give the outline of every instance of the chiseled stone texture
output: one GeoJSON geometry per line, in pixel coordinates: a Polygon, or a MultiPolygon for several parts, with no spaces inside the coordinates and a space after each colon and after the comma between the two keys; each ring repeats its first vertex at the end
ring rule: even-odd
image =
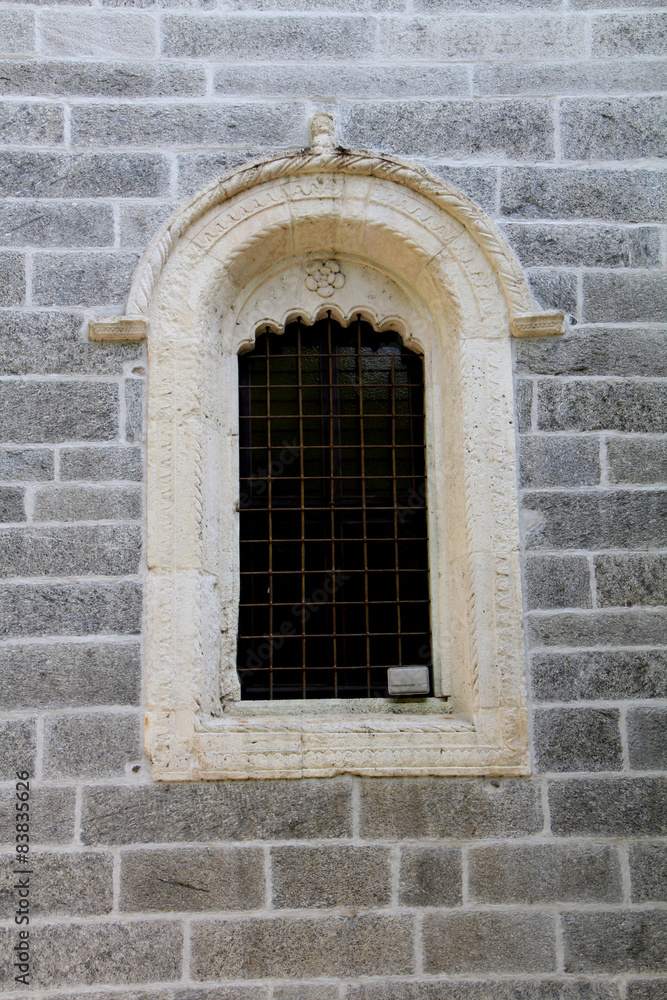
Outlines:
{"type": "Polygon", "coordinates": [[[406,846],[401,849],[400,858],[399,903],[406,906],[454,906],[462,902],[462,864],[461,851],[453,848],[437,846],[406,846]]]}
{"type": "Polygon", "coordinates": [[[552,915],[508,910],[502,912],[482,909],[474,912],[442,912],[425,915],[423,928],[425,967],[426,972],[470,973],[494,971],[502,973],[531,972],[554,972],[556,967],[555,924],[552,915]]]}
{"type": "MultiPolygon", "coordinates": [[[[98,916],[110,913],[113,905],[113,856],[109,853],[98,853],[77,850],[53,852],[37,852],[32,859],[35,872],[39,872],[39,876],[31,881],[31,912],[35,917],[56,916],[98,916]]],[[[0,913],[4,919],[13,918],[14,904],[12,886],[16,879],[16,864],[14,855],[0,855],[0,913]]]]}
{"type": "Polygon", "coordinates": [[[265,901],[265,881],[262,849],[252,847],[198,848],[139,850],[125,850],[121,853],[120,904],[122,910],[158,912],[244,910],[261,909],[265,901]]]}
{"type": "Polygon", "coordinates": [[[294,847],[289,846],[273,848],[271,852],[272,882],[272,901],[275,908],[304,908],[340,906],[387,906],[391,897],[391,874],[389,852],[385,847],[336,846],[294,847]]]}
{"type": "Polygon", "coordinates": [[[659,0],[242,0],[18,0],[0,7],[0,329],[0,565],[7,578],[0,586],[0,993],[75,1000],[667,1000],[667,854],[667,708],[667,424],[667,284],[664,271],[667,221],[665,3],[659,0]],[[308,118],[320,106],[337,113],[337,142],[398,154],[423,165],[471,197],[498,224],[524,269],[536,307],[566,312],[565,336],[512,341],[522,522],[521,560],[533,778],[341,778],[303,781],[154,783],[142,754],[143,499],[147,352],[144,343],[92,343],[88,321],[122,312],[137,262],[167,216],[231,167],[308,143],[308,118]],[[15,772],[31,773],[33,979],[27,990],[12,980],[15,772]]]}
{"type": "Polygon", "coordinates": [[[137,712],[96,712],[52,717],[47,716],[44,721],[43,772],[46,778],[51,779],[116,777],[124,774],[127,768],[142,758],[141,737],[142,733],[141,718],[137,712]]]}
{"type": "MultiPolygon", "coordinates": [[[[98,982],[124,985],[178,979],[181,971],[182,925],[177,921],[160,919],[160,921],[73,923],[42,924],[39,929],[40,949],[31,962],[31,982],[38,988],[85,985],[98,982]]],[[[14,931],[2,928],[0,932],[0,947],[4,953],[8,945],[7,938],[11,935],[14,942],[14,931]]],[[[3,971],[0,983],[6,987],[13,984],[12,969],[8,964],[3,971]]]]}
{"type": "Polygon", "coordinates": [[[631,845],[629,853],[631,885],[633,902],[662,901],[667,901],[667,845],[663,843],[640,843],[631,845]]]}
{"type": "Polygon", "coordinates": [[[481,837],[524,836],[542,829],[543,819],[537,787],[521,780],[504,780],[496,786],[482,779],[448,780],[421,779],[374,779],[361,782],[361,834],[364,839],[400,840],[404,838],[443,838],[472,839],[481,837]]]}
{"type": "Polygon", "coordinates": [[[566,972],[664,972],[665,953],[667,946],[667,911],[655,910],[632,910],[595,913],[563,914],[564,963],[566,972]]]}
{"type": "Polygon", "coordinates": [[[140,651],[137,642],[74,642],[61,641],[54,643],[30,643],[0,646],[0,700],[7,710],[14,711],[31,708],[77,708],[90,705],[138,705],[140,690],[140,651]]]}
{"type": "Polygon", "coordinates": [[[414,955],[411,918],[407,916],[364,914],[353,916],[324,916],[320,918],[280,917],[197,922],[192,928],[191,953],[192,976],[196,980],[225,979],[302,978],[327,976],[346,977],[361,975],[394,975],[413,972],[414,955]]]}
{"type": "Polygon", "coordinates": [[[159,783],[133,788],[122,785],[86,788],[82,810],[82,840],[87,844],[137,844],[155,842],[267,839],[309,839],[325,837],[349,837],[351,833],[351,786],[346,780],[310,781],[267,781],[179,784],[159,783]]]}
{"type": "Polygon", "coordinates": [[[614,903],[622,900],[621,868],[618,852],[613,847],[548,844],[520,845],[501,843],[493,846],[473,848],[469,853],[468,874],[470,898],[481,903],[544,903],[557,901],[572,903],[614,903]]]}
{"type": "Polygon", "coordinates": [[[538,709],[534,721],[534,744],[537,768],[541,771],[616,771],[622,769],[622,750],[619,726],[619,711],[614,709],[572,708],[538,709]]]}

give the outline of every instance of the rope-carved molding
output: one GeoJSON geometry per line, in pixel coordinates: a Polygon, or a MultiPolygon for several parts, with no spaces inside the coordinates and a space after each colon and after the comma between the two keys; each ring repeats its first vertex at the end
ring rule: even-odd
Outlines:
{"type": "Polygon", "coordinates": [[[447,182],[422,167],[392,156],[360,150],[333,148],[332,117],[318,112],[311,124],[312,147],[256,160],[228,172],[185,203],[161,228],[140,261],[132,283],[124,316],[90,322],[91,340],[134,340],[142,338],[140,318],[147,315],[153,291],[168,260],[180,240],[211,209],[256,186],[304,175],[323,173],[367,176],[392,182],[416,192],[461,224],[479,246],[494,270],[508,306],[512,334],[516,337],[542,337],[562,334],[564,316],[559,312],[535,312],[526,280],[519,263],[501,232],[487,215],[469,198],[447,182]]]}

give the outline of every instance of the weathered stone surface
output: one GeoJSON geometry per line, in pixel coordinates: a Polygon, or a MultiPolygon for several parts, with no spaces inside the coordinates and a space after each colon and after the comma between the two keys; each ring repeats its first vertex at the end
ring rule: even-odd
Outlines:
{"type": "Polygon", "coordinates": [[[35,256],[33,276],[33,296],[36,303],[42,305],[80,305],[90,306],[99,305],[116,306],[121,309],[130,286],[132,277],[139,261],[139,255],[125,252],[99,251],[95,253],[42,253],[35,256]]]}
{"type": "Polygon", "coordinates": [[[4,486],[0,488],[0,521],[5,522],[22,522],[26,520],[26,516],[24,506],[24,490],[20,487],[4,486]]]}
{"type": "Polygon", "coordinates": [[[503,227],[506,236],[521,262],[526,266],[647,267],[654,266],[659,267],[661,257],[660,234],[658,227],[636,227],[602,226],[598,224],[582,225],[526,222],[522,223],[506,223],[503,227]]]}
{"type": "Polygon", "coordinates": [[[533,381],[528,379],[518,379],[515,384],[515,403],[517,419],[517,428],[520,434],[529,432],[532,426],[533,381]]]}
{"type": "Polygon", "coordinates": [[[667,141],[665,137],[665,99],[659,96],[642,96],[638,97],[619,97],[606,99],[574,98],[562,100],[560,104],[560,135],[564,158],[571,160],[614,160],[650,158],[664,156],[667,151],[667,141]]]}
{"type": "Polygon", "coordinates": [[[122,786],[88,787],[83,798],[82,841],[88,844],[119,844],[186,841],[349,837],[351,833],[351,786],[346,780],[330,780],[326,782],[305,780],[297,782],[283,781],[186,784],[156,784],[128,788],[122,786]]]}
{"type": "Polygon", "coordinates": [[[141,517],[142,507],[141,493],[138,487],[130,486],[52,486],[38,487],[34,496],[33,516],[35,521],[118,520],[136,520],[141,517]]]}
{"type": "Polygon", "coordinates": [[[524,781],[505,780],[497,787],[480,779],[449,779],[444,782],[437,779],[416,779],[406,778],[399,781],[394,779],[361,780],[361,835],[366,839],[392,839],[434,837],[449,837],[460,839],[480,837],[519,836],[536,832],[542,828],[543,820],[537,789],[524,781]]]}
{"type": "Polygon", "coordinates": [[[500,912],[478,910],[474,912],[443,912],[426,914],[423,925],[424,969],[430,973],[494,972],[498,973],[555,971],[556,966],[554,921],[550,915],[508,911],[500,912]]]}
{"type": "Polygon", "coordinates": [[[132,582],[116,583],[9,584],[0,586],[0,608],[1,616],[0,635],[4,638],[38,636],[82,636],[94,634],[139,634],[141,627],[141,586],[132,582]]]}
{"type": "Polygon", "coordinates": [[[653,978],[642,980],[632,980],[628,982],[626,994],[628,1000],[665,1000],[667,997],[667,981],[661,978],[653,978]]]}
{"type": "Polygon", "coordinates": [[[594,328],[578,327],[571,330],[562,338],[526,340],[521,340],[515,343],[518,372],[551,375],[574,375],[647,376],[655,378],[667,375],[667,353],[664,349],[665,337],[663,331],[646,328],[621,329],[617,328],[594,328]]]}
{"type": "Polygon", "coordinates": [[[667,605],[667,557],[663,554],[640,554],[599,555],[595,557],[595,575],[598,606],[667,605]]]}
{"type": "Polygon", "coordinates": [[[510,845],[502,843],[493,846],[473,848],[468,857],[470,899],[484,903],[545,903],[559,901],[573,903],[612,903],[622,900],[621,868],[617,850],[613,847],[551,844],[510,845]]]}
{"type": "Polygon", "coordinates": [[[401,849],[399,883],[399,904],[406,906],[454,906],[462,902],[462,869],[461,850],[438,846],[406,846],[401,849]]]}
{"type": "Polygon", "coordinates": [[[34,449],[8,448],[0,450],[0,480],[9,481],[34,481],[53,479],[54,459],[52,449],[34,449]]]}
{"type": "Polygon", "coordinates": [[[195,17],[187,15],[168,15],[163,18],[162,52],[169,57],[214,58],[220,61],[237,61],[268,60],[285,61],[301,59],[303,51],[308,51],[309,59],[349,60],[363,58],[373,50],[375,41],[375,24],[369,19],[341,16],[335,18],[286,16],[275,17],[247,18],[227,14],[223,16],[195,17]],[[294,44],[298,36],[299,44],[294,44]]]}
{"type": "Polygon", "coordinates": [[[97,778],[123,776],[128,766],[140,760],[142,755],[142,720],[138,713],[95,712],[88,714],[46,717],[44,725],[43,772],[46,779],[81,778],[97,778]]]}
{"type": "Polygon", "coordinates": [[[0,360],[0,374],[14,375],[37,374],[120,374],[125,362],[141,357],[141,344],[114,344],[92,343],[87,339],[82,339],[83,318],[80,314],[66,312],[12,311],[3,314],[3,351],[0,360]]]}
{"type": "Polygon", "coordinates": [[[586,556],[553,556],[528,556],[525,563],[524,584],[528,609],[545,608],[591,607],[592,603],[589,565],[586,556]]]}
{"type": "Polygon", "coordinates": [[[538,100],[506,100],[483,102],[461,101],[416,101],[394,103],[350,102],[341,104],[341,135],[344,143],[352,147],[377,148],[400,154],[413,155],[416,149],[424,156],[472,157],[505,156],[520,160],[551,157],[553,150],[553,122],[546,102],[538,100]]]}
{"type": "Polygon", "coordinates": [[[525,493],[522,502],[524,508],[540,516],[540,522],[526,532],[526,546],[534,549],[575,548],[579,549],[614,548],[645,549],[664,546],[667,538],[667,498],[658,492],[635,492],[618,490],[602,493],[587,492],[575,493],[525,493]]]}
{"type": "MultiPolygon", "coordinates": [[[[167,157],[161,154],[140,152],[130,153],[66,153],[4,150],[0,152],[0,193],[10,197],[31,198],[155,197],[168,195],[170,169],[167,157]]],[[[13,78],[17,68],[12,64],[11,71],[13,78]]],[[[59,62],[60,68],[70,64],[59,62]]]]}
{"type": "Polygon", "coordinates": [[[629,708],[626,721],[627,727],[630,764],[632,768],[640,770],[660,770],[667,769],[667,709],[648,707],[629,708]]]}
{"type": "Polygon", "coordinates": [[[143,404],[144,380],[137,378],[133,378],[125,380],[125,408],[126,412],[125,437],[128,442],[139,443],[143,442],[143,404]]]}
{"type": "Polygon", "coordinates": [[[469,91],[467,71],[461,66],[445,66],[436,64],[423,66],[387,66],[304,63],[295,66],[280,64],[254,65],[230,64],[216,67],[212,92],[226,96],[263,96],[269,93],[278,97],[310,97],[313,93],[342,97],[394,98],[425,97],[435,93],[441,96],[467,96],[469,91]]]}
{"type": "Polygon", "coordinates": [[[35,30],[34,15],[28,10],[5,8],[0,13],[0,55],[15,55],[31,53],[35,47],[35,30]]]}
{"type": "Polygon", "coordinates": [[[178,154],[177,159],[178,183],[178,194],[180,198],[185,198],[195,193],[212,181],[228,171],[242,164],[259,156],[259,150],[238,150],[234,149],[215,152],[192,152],[178,154]]]}
{"type": "MultiPolygon", "coordinates": [[[[78,916],[108,914],[113,907],[113,858],[111,854],[77,851],[73,852],[37,852],[32,857],[32,866],[39,874],[31,880],[30,906],[31,916],[73,915],[78,916]]],[[[0,855],[0,914],[3,919],[13,919],[16,902],[13,896],[12,886],[16,881],[16,869],[15,854],[0,855]]]]}
{"type": "Polygon", "coordinates": [[[630,483],[645,484],[667,482],[667,440],[647,438],[622,438],[608,437],[606,444],[608,474],[610,481],[616,483],[630,483]]]}
{"type": "Polygon", "coordinates": [[[580,310],[578,300],[578,280],[575,272],[555,271],[544,268],[529,270],[527,275],[532,296],[541,308],[547,310],[559,310],[568,315],[578,317],[580,310]]]}
{"type": "Polygon", "coordinates": [[[8,252],[1,252],[0,257],[0,306],[5,307],[20,305],[25,301],[26,288],[24,256],[20,253],[8,252]]]}
{"type": "Polygon", "coordinates": [[[33,775],[35,767],[36,747],[36,723],[34,718],[0,721],[0,780],[7,781],[15,781],[17,770],[27,770],[33,775]]]}
{"type": "Polygon", "coordinates": [[[493,215],[496,211],[498,179],[496,167],[480,166],[457,166],[450,164],[440,164],[429,162],[428,169],[449,182],[475,201],[487,212],[493,215]]]}
{"type": "Polygon", "coordinates": [[[64,138],[63,109],[55,104],[42,103],[12,102],[7,101],[0,103],[0,141],[4,144],[29,145],[50,145],[62,143],[64,138]]]}
{"type": "Polygon", "coordinates": [[[595,219],[619,222],[658,222],[667,220],[667,175],[657,170],[633,170],[621,168],[580,168],[508,167],[501,170],[501,214],[512,217],[544,219],[595,219]]]}
{"type": "Polygon", "coordinates": [[[667,697],[667,653],[660,650],[636,651],[602,651],[589,650],[580,652],[563,653],[559,652],[543,652],[532,655],[532,689],[534,698],[539,701],[565,701],[667,697]]]}
{"type": "Polygon", "coordinates": [[[114,246],[113,212],[110,205],[102,205],[60,202],[14,202],[4,202],[0,211],[0,245],[56,247],[114,246]]]}
{"type": "Polygon", "coordinates": [[[567,913],[562,916],[564,951],[564,966],[566,972],[602,972],[606,974],[624,972],[664,972],[664,960],[667,947],[667,913],[659,910],[629,910],[600,913],[567,913]]]}
{"type": "Polygon", "coordinates": [[[594,58],[616,58],[636,55],[649,56],[657,56],[666,54],[665,39],[667,35],[667,18],[664,12],[628,15],[619,14],[594,18],[592,25],[592,46],[591,51],[594,58]]]}
{"type": "Polygon", "coordinates": [[[273,986],[273,1000],[339,1000],[340,992],[338,985],[323,983],[318,984],[308,983],[300,983],[296,984],[278,984],[273,986]]]}
{"type": "Polygon", "coordinates": [[[95,57],[107,59],[117,57],[148,59],[156,54],[157,26],[155,19],[147,15],[135,12],[69,11],[53,11],[42,11],[40,19],[40,50],[45,56],[68,57],[95,57]]]}
{"type": "Polygon", "coordinates": [[[259,848],[237,848],[183,848],[168,850],[124,850],[121,855],[120,908],[126,911],[161,911],[250,910],[264,908],[265,888],[263,853],[259,848]]]}
{"type": "Polygon", "coordinates": [[[0,572],[9,577],[48,576],[116,576],[137,573],[141,549],[141,531],[139,527],[120,525],[86,526],[64,527],[14,527],[0,528],[0,572]]]}
{"type": "Polygon", "coordinates": [[[162,147],[173,145],[179,146],[222,145],[237,141],[241,135],[248,144],[274,144],[276,134],[280,134],[282,145],[304,145],[306,141],[306,125],[302,107],[296,103],[278,102],[274,103],[256,102],[236,105],[178,103],[168,104],[82,104],[73,108],[71,121],[73,146],[142,146],[153,144],[162,147]]]}
{"type": "Polygon", "coordinates": [[[664,631],[667,626],[667,613],[661,610],[651,611],[639,611],[623,610],[619,612],[596,612],[532,613],[527,617],[526,628],[528,644],[532,648],[543,646],[632,646],[661,645],[664,640],[664,631]]]}
{"type": "Polygon", "coordinates": [[[256,979],[274,976],[280,978],[304,978],[326,976],[391,975],[412,972],[414,962],[411,918],[402,916],[385,916],[370,914],[362,916],[309,918],[284,917],[252,920],[202,921],[192,925],[191,967],[194,980],[225,979],[256,979]]]}
{"type": "Polygon", "coordinates": [[[574,436],[573,437],[540,435],[522,436],[520,444],[520,485],[527,488],[539,488],[557,486],[575,486],[594,485],[600,482],[600,447],[597,439],[574,436]]]}
{"type": "Polygon", "coordinates": [[[660,901],[667,902],[667,846],[663,843],[639,843],[630,845],[629,850],[630,871],[633,902],[660,901]]]}
{"type": "Polygon", "coordinates": [[[583,296],[582,317],[585,321],[595,323],[664,322],[667,311],[667,282],[663,273],[639,272],[626,272],[620,273],[610,273],[606,272],[585,274],[583,280],[583,296]]]}
{"type": "Polygon", "coordinates": [[[592,431],[606,429],[627,432],[661,433],[667,431],[666,387],[659,382],[621,382],[578,379],[568,382],[541,379],[538,383],[538,426],[540,430],[555,431],[592,431]]]}
{"type": "Polygon", "coordinates": [[[28,382],[24,384],[4,381],[0,385],[0,434],[4,440],[17,443],[44,442],[57,442],[67,440],[104,440],[117,437],[117,386],[111,383],[61,382],[28,382]]]}
{"type": "Polygon", "coordinates": [[[473,980],[467,979],[455,979],[435,980],[430,978],[426,980],[388,980],[384,982],[368,982],[349,986],[347,992],[348,1000],[487,1000],[491,996],[496,1000],[619,1000],[618,986],[610,982],[570,979],[566,980],[532,979],[473,980]]]}
{"type": "MultiPolygon", "coordinates": [[[[0,75],[5,93],[30,96],[96,96],[108,98],[202,96],[206,93],[205,71],[203,67],[173,63],[155,64],[137,62],[121,63],[103,60],[78,62],[69,60],[12,61],[0,62],[0,75]]],[[[141,161],[159,161],[163,158],[154,154],[134,154],[129,158],[123,155],[118,157],[119,164],[134,162],[140,170],[141,161]]],[[[134,186],[139,178],[132,180],[131,173],[126,180],[134,186]]],[[[104,154],[99,154],[99,161],[103,162],[104,154]]],[[[41,154],[46,158],[53,154],[41,154]]],[[[32,179],[26,178],[28,184],[32,179]]]]}
{"type": "Polygon", "coordinates": [[[667,783],[661,778],[587,778],[552,781],[549,786],[549,798],[552,831],[557,836],[597,836],[620,837],[664,835],[667,830],[667,783]]]}
{"type": "Polygon", "coordinates": [[[112,446],[102,447],[62,448],[60,455],[60,479],[66,481],[120,481],[124,480],[138,482],[143,478],[142,458],[140,449],[135,447],[112,446]]]}
{"type": "Polygon", "coordinates": [[[623,765],[622,749],[619,728],[619,711],[615,709],[571,708],[537,710],[534,719],[534,747],[538,771],[608,771],[621,770],[623,765]]]}
{"type": "Polygon", "coordinates": [[[151,200],[145,203],[134,203],[120,206],[119,215],[120,246],[125,248],[144,249],[149,245],[160,227],[173,212],[177,206],[171,203],[163,202],[157,204],[151,200]]]}
{"type": "MultiPolygon", "coordinates": [[[[33,782],[30,793],[30,843],[31,847],[42,844],[70,843],[74,834],[74,818],[76,791],[73,787],[35,787],[33,782]]],[[[15,788],[11,786],[0,791],[0,842],[6,845],[15,844],[16,804],[15,788]]]]}
{"type": "Polygon", "coordinates": [[[57,642],[46,644],[3,645],[0,649],[0,701],[10,711],[32,708],[74,708],[90,705],[138,705],[140,693],[140,651],[137,643],[85,643],[57,642]]]}
{"type": "MultiPolygon", "coordinates": [[[[169,981],[180,978],[183,930],[181,924],[175,921],[151,921],[121,922],[101,922],[82,924],[42,924],[39,929],[40,947],[31,962],[31,983],[35,988],[96,983],[119,984],[146,983],[161,980],[169,981]]],[[[0,980],[2,986],[13,985],[13,971],[8,963],[0,980]]],[[[7,942],[1,939],[14,934],[13,930],[0,929],[1,950],[7,948],[7,942]]]]}
{"type": "Polygon", "coordinates": [[[385,59],[444,61],[448,59],[459,61],[464,58],[470,61],[495,61],[514,60],[530,50],[535,59],[572,58],[583,54],[583,26],[572,19],[550,16],[535,18],[522,16],[504,17],[494,10],[496,16],[483,19],[460,12],[457,16],[432,19],[385,18],[380,24],[379,47],[381,57],[385,59]]]}
{"type": "Polygon", "coordinates": [[[494,94],[505,96],[522,95],[540,96],[547,95],[561,96],[566,95],[607,94],[635,92],[651,92],[662,89],[666,81],[667,65],[664,61],[639,62],[630,60],[624,61],[618,60],[611,64],[603,62],[568,62],[507,65],[501,64],[475,67],[473,73],[473,94],[483,96],[494,94]]]}
{"type": "Polygon", "coordinates": [[[388,849],[383,847],[362,847],[343,845],[316,847],[278,847],[271,850],[272,898],[274,908],[306,908],[339,906],[356,907],[369,907],[386,906],[390,903],[391,887],[390,859],[388,849]]]}

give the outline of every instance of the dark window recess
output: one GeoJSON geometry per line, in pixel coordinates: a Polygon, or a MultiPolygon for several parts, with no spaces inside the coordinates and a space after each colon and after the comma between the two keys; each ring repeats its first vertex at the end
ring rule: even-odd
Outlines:
{"type": "Polygon", "coordinates": [[[239,358],[241,591],[238,648],[238,670],[244,699],[358,698],[387,696],[387,667],[431,664],[425,474],[423,358],[406,348],[396,333],[377,333],[361,320],[344,329],[329,318],[309,327],[293,322],[282,335],[267,332],[257,337],[255,348],[239,358]]]}

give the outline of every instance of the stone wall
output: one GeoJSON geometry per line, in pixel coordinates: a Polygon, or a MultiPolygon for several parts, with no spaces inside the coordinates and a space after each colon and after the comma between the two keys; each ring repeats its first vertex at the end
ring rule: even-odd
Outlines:
{"type": "Polygon", "coordinates": [[[1,632],[0,805],[5,846],[0,893],[1,995],[157,1000],[665,1000],[667,939],[665,737],[667,718],[666,340],[664,267],[667,178],[658,168],[665,151],[665,14],[653,0],[187,0],[101,0],[97,6],[10,4],[0,6],[0,139],[0,313],[3,325],[0,380],[1,632]],[[419,161],[459,186],[498,221],[528,273],[537,303],[566,311],[571,320],[564,339],[515,344],[524,536],[525,629],[529,663],[535,775],[529,780],[379,779],[167,785],[152,783],[141,749],[142,430],[143,347],[89,343],[87,319],[121,311],[139,255],[170,210],[218,174],[252,156],[307,143],[307,120],[317,106],[336,110],[341,143],[392,151],[419,161]],[[18,930],[13,921],[14,774],[19,767],[33,775],[32,987],[16,985],[10,958],[18,930]]]}

